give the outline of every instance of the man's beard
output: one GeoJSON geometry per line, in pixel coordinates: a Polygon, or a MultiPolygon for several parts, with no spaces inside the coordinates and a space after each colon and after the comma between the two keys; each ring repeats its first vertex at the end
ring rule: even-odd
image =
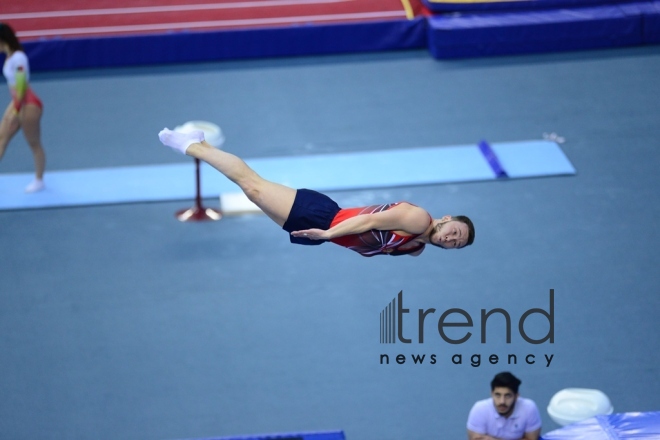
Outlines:
{"type": "Polygon", "coordinates": [[[440,230],[443,225],[447,223],[452,220],[448,220],[446,221],[442,221],[437,224],[429,235],[429,240],[430,244],[437,247],[442,249],[446,249],[446,248],[438,244],[434,243],[433,238],[435,235],[440,233],[440,230]]]}
{"type": "Polygon", "coordinates": [[[497,411],[500,416],[506,416],[504,417],[511,415],[515,407],[516,401],[514,401],[511,405],[506,412],[502,412],[501,413],[499,405],[497,408],[497,411]]]}

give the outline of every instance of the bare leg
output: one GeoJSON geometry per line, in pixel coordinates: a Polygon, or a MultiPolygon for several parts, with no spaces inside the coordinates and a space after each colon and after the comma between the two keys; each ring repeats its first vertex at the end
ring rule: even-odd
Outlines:
{"type": "MultiPolygon", "coordinates": [[[[44,174],[46,158],[44,150],[41,143],[40,120],[42,115],[42,109],[36,105],[30,104],[26,104],[22,109],[20,114],[21,124],[25,138],[31,149],[34,158],[35,168],[35,183],[41,183],[44,174]]],[[[43,188],[43,183],[40,188],[34,188],[33,191],[43,188]]]]}
{"type": "Polygon", "coordinates": [[[188,155],[206,162],[239,186],[249,199],[254,203],[266,214],[281,227],[286,222],[294,202],[296,194],[296,190],[292,188],[263,179],[241,159],[234,155],[215,148],[203,140],[203,136],[199,136],[200,132],[183,135],[176,134],[164,129],[159,136],[163,143],[179,151],[184,151],[188,155]]]}
{"type": "Polygon", "coordinates": [[[14,111],[13,103],[10,103],[6,110],[0,123],[0,158],[1,160],[10,141],[19,129],[20,127],[20,122],[18,117],[14,111]]]}

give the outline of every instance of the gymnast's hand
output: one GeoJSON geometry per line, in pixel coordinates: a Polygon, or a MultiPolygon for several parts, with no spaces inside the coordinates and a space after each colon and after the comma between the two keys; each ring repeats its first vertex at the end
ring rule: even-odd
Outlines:
{"type": "Polygon", "coordinates": [[[295,231],[291,232],[291,236],[298,237],[307,238],[313,240],[329,240],[329,236],[328,231],[320,229],[308,229],[306,230],[295,231]]]}

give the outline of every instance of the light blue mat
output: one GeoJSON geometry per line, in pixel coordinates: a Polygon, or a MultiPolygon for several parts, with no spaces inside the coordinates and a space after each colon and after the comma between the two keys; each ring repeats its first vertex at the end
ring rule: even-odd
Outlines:
{"type": "MultiPolygon", "coordinates": [[[[323,191],[374,188],[489,180],[498,179],[477,145],[464,145],[307,156],[252,159],[246,162],[267,179],[297,188],[303,187],[323,191]]],[[[195,173],[194,162],[191,158],[188,163],[160,165],[47,172],[45,179],[46,190],[33,194],[23,194],[23,188],[33,179],[30,173],[0,175],[0,210],[75,206],[193,199],[195,195],[195,173]]],[[[544,140],[490,144],[510,179],[575,174],[574,168],[556,142],[544,140]]],[[[238,187],[204,163],[201,169],[203,198],[216,197],[223,193],[239,191],[238,187]]]]}

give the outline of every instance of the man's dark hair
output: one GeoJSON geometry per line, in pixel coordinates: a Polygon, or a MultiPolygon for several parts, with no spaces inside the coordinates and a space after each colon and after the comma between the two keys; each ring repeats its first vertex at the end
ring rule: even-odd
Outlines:
{"type": "Polygon", "coordinates": [[[467,225],[468,229],[468,238],[465,246],[469,246],[469,245],[473,244],[475,236],[475,229],[473,224],[471,220],[466,216],[462,215],[457,215],[459,216],[452,216],[452,220],[458,221],[463,223],[467,225]]]}
{"type": "Polygon", "coordinates": [[[503,372],[498,374],[497,374],[491,382],[491,391],[498,387],[505,387],[510,389],[516,394],[518,394],[518,390],[521,383],[519,379],[509,372],[503,372]]]}
{"type": "Polygon", "coordinates": [[[22,51],[23,48],[16,35],[13,29],[9,25],[0,22],[0,41],[5,42],[9,47],[12,52],[18,51],[22,51]]]}

